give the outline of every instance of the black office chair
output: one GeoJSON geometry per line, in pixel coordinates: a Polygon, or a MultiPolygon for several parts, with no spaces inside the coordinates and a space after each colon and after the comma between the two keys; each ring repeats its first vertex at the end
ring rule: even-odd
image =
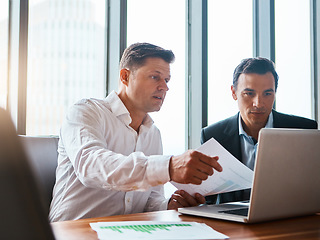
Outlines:
{"type": "Polygon", "coordinates": [[[0,187],[1,191],[0,204],[1,219],[0,220],[0,227],[1,239],[8,239],[17,240],[23,239],[29,240],[55,239],[48,220],[48,216],[45,212],[40,192],[34,175],[20,140],[17,135],[15,128],[8,113],[4,110],[0,108],[0,187]]]}
{"type": "Polygon", "coordinates": [[[55,173],[57,166],[57,162],[58,154],[57,150],[59,137],[55,136],[40,136],[42,137],[24,136],[20,135],[19,137],[22,143],[33,171],[42,191],[43,191],[45,204],[47,208],[47,212],[49,213],[50,204],[52,199],[52,193],[55,182],[55,173]]]}

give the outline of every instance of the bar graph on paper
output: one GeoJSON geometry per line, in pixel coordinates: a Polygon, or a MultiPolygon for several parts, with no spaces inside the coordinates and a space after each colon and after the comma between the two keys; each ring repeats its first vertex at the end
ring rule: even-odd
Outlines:
{"type": "Polygon", "coordinates": [[[92,229],[97,232],[98,237],[100,240],[107,239],[149,239],[147,240],[157,239],[211,239],[214,235],[214,239],[225,239],[229,237],[214,230],[210,227],[205,224],[201,223],[191,222],[167,222],[141,221],[135,222],[129,221],[131,222],[107,222],[89,223],[92,229]]]}
{"type": "Polygon", "coordinates": [[[151,234],[156,231],[160,230],[164,230],[169,231],[174,227],[189,227],[192,225],[190,224],[151,224],[149,225],[134,225],[114,226],[101,226],[100,229],[107,229],[120,233],[124,233],[125,230],[131,230],[136,232],[147,233],[151,234]]]}

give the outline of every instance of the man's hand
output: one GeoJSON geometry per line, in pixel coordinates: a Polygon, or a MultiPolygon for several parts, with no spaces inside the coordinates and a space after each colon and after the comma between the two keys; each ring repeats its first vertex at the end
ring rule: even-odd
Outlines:
{"type": "Polygon", "coordinates": [[[211,157],[194,150],[187,150],[184,154],[177,156],[173,156],[170,160],[169,168],[170,180],[177,182],[177,183],[188,184],[190,183],[200,185],[204,179],[205,180],[214,173],[214,169],[220,172],[222,171],[222,168],[218,162],[217,162],[219,158],[217,156],[211,157]]]}
{"type": "Polygon", "coordinates": [[[197,206],[200,204],[201,204],[205,203],[205,199],[201,194],[197,193],[196,192],[195,197],[192,196],[188,193],[183,190],[176,190],[170,199],[168,205],[168,210],[181,208],[182,207],[186,207],[197,206]]]}

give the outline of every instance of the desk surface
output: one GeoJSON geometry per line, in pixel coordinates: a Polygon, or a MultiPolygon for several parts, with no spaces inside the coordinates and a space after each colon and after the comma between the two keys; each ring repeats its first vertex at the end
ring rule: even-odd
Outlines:
{"type": "Polygon", "coordinates": [[[53,231],[57,240],[70,240],[75,239],[79,240],[84,239],[89,240],[98,238],[96,232],[91,229],[89,223],[101,221],[190,221],[204,223],[216,230],[230,237],[230,239],[244,239],[248,240],[253,239],[275,239],[280,240],[291,239],[306,239],[310,240],[315,239],[320,239],[320,215],[295,218],[248,225],[241,223],[237,223],[193,216],[183,215],[174,210],[167,210],[169,211],[164,211],[115,216],[86,219],[51,223],[53,231]]]}

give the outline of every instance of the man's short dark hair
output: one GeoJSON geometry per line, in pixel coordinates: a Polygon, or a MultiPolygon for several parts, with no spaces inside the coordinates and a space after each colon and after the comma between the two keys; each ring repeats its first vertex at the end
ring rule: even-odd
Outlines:
{"type": "Polygon", "coordinates": [[[120,69],[126,68],[132,70],[133,68],[142,66],[147,58],[153,58],[153,57],[162,59],[168,63],[172,63],[174,61],[175,57],[172,51],[170,50],[166,50],[158,46],[148,43],[135,43],[126,48],[122,56],[120,63],[120,69]]]}
{"type": "Polygon", "coordinates": [[[271,60],[264,58],[260,57],[257,57],[253,58],[249,58],[243,59],[239,65],[235,68],[233,75],[233,86],[236,90],[237,88],[239,76],[243,73],[245,74],[249,73],[264,74],[270,72],[273,74],[275,82],[275,91],[277,90],[278,84],[278,75],[275,69],[274,64],[271,60]]]}

